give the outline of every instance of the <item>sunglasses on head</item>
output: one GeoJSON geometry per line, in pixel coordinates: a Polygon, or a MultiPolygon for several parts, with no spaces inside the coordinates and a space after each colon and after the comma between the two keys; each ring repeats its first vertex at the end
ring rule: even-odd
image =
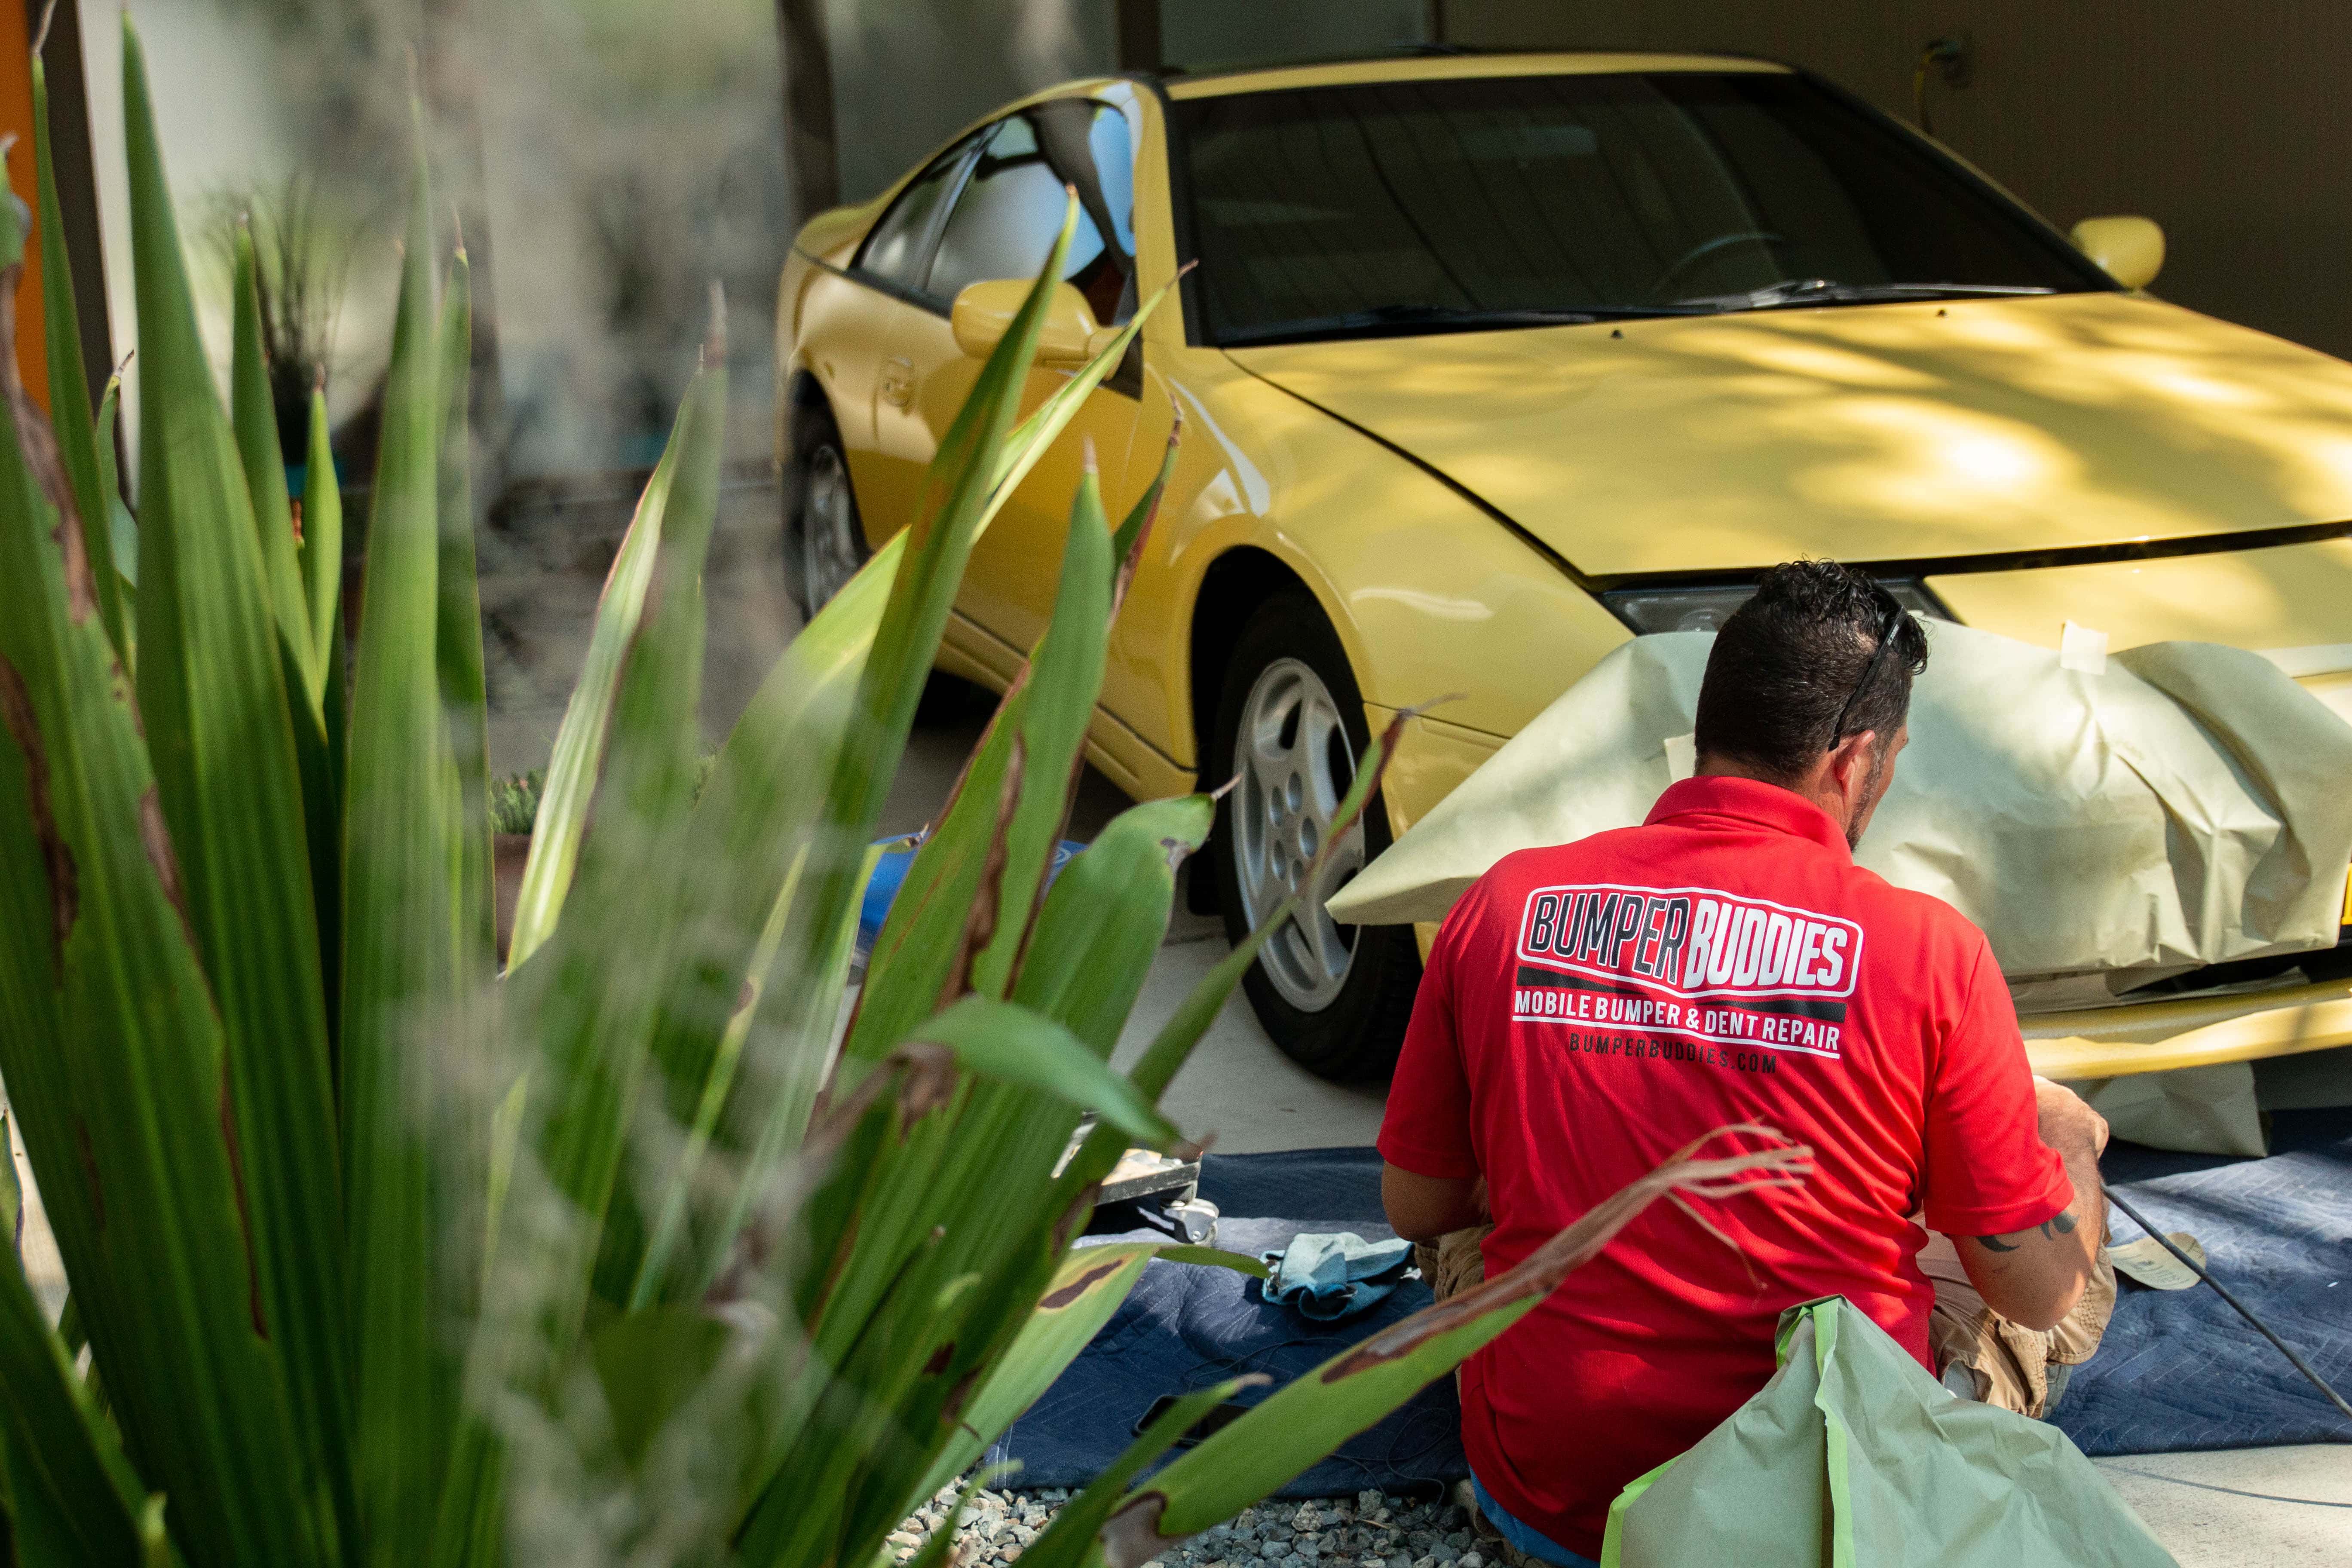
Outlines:
{"type": "Polygon", "coordinates": [[[1854,703],[1872,684],[1883,661],[1895,641],[1905,613],[1902,605],[1882,592],[1879,596],[1885,601],[1885,611],[1879,630],[1877,644],[1864,666],[1864,671],[1840,710],[1832,731],[1830,749],[1833,750],[1845,737],[1845,726],[1854,703]]]}

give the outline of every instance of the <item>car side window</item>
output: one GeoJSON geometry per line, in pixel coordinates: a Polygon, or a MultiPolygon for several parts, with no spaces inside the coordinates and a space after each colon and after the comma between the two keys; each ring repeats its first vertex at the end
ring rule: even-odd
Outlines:
{"type": "Polygon", "coordinates": [[[1001,121],[988,136],[942,233],[924,292],[944,304],[973,281],[1034,278],[1049,253],[1065,211],[1065,186],[1076,190],[1081,210],[1063,274],[1087,299],[1099,322],[1125,321],[1135,306],[1132,147],[1126,116],[1110,105],[1082,100],[1059,100],[1039,104],[1001,121]]]}
{"type": "Polygon", "coordinates": [[[919,289],[929,258],[929,243],[940,209],[952,193],[975,139],[968,139],[937,159],[906,187],[868,235],[852,266],[856,269],[908,289],[919,289]]]}

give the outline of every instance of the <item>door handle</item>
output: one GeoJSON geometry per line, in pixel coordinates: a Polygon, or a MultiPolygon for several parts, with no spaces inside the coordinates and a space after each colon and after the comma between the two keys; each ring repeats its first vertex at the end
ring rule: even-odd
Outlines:
{"type": "Polygon", "coordinates": [[[914,392],[914,368],[910,360],[903,358],[893,358],[885,363],[880,380],[880,392],[884,399],[895,406],[904,408],[911,403],[914,392]]]}

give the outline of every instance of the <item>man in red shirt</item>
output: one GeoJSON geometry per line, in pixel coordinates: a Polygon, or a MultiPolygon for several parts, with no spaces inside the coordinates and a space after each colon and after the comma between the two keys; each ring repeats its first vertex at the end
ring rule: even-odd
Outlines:
{"type": "Polygon", "coordinates": [[[1818,1172],[1807,1184],[1708,1205],[1718,1237],[1670,1205],[1655,1205],[1461,1372],[1464,1433],[1481,1511],[1521,1551],[1573,1568],[1600,1552],[1608,1506],[1625,1483],[1689,1447],[1761,1388],[1774,1369],[1773,1330],[1785,1307],[1842,1294],[1958,1392],[2036,1413],[2103,1330],[2113,1279],[2100,1279],[2102,1121],[2069,1091],[2032,1077],[2004,979],[1981,932],[1941,900],[1894,888],[1851,858],[1903,748],[1911,683],[1928,651],[1921,627],[1870,577],[1830,562],[1776,567],[1717,635],[1697,706],[1697,775],[1669,787],[1643,826],[1507,856],[1461,898],[1433,943],[1380,1134],[1387,1213],[1397,1234],[1465,1257],[1466,1230],[1489,1221],[1470,1273],[1507,1268],[1608,1194],[1717,1126],[1763,1122],[1814,1148],[1818,1172]]]}

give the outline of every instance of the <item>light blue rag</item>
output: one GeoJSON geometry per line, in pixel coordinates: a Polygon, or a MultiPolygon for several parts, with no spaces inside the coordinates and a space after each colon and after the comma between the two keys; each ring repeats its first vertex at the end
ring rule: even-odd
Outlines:
{"type": "Polygon", "coordinates": [[[1259,1287],[1264,1299],[1286,1306],[1314,1321],[1334,1321],[1365,1310],[1384,1299],[1401,1282],[1411,1263],[1412,1243],[1402,1239],[1371,1242],[1352,1232],[1303,1233],[1292,1237],[1284,1252],[1261,1255],[1273,1272],[1259,1287]]]}

